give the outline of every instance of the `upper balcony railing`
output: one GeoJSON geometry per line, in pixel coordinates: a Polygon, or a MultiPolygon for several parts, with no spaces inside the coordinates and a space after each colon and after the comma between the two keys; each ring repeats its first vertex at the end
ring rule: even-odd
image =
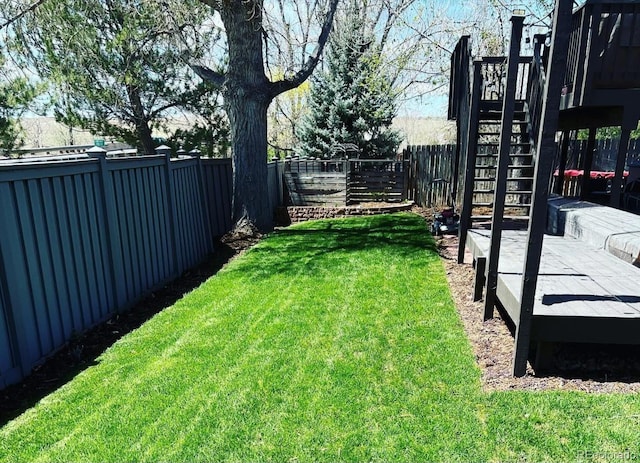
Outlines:
{"type": "Polygon", "coordinates": [[[448,120],[458,120],[459,117],[468,115],[470,84],[470,80],[471,52],[469,44],[469,36],[465,35],[459,40],[453,53],[451,59],[448,116],[448,120]]]}
{"type": "MultiPolygon", "coordinates": [[[[480,75],[482,80],[481,93],[480,98],[481,102],[494,102],[498,103],[502,102],[505,93],[506,77],[506,67],[507,65],[505,57],[483,57],[481,61],[477,61],[476,65],[480,66],[480,75]]],[[[520,57],[517,76],[515,97],[516,101],[525,101],[527,97],[531,61],[531,57],[520,57]]]]}
{"type": "Polygon", "coordinates": [[[534,41],[533,58],[530,65],[530,71],[528,85],[527,107],[530,126],[530,131],[534,137],[537,137],[542,113],[543,98],[546,76],[546,67],[548,47],[545,46],[546,35],[542,34],[534,35],[534,41]]]}
{"type": "Polygon", "coordinates": [[[574,12],[563,94],[567,95],[564,107],[588,105],[591,92],[595,90],[640,88],[640,3],[636,0],[617,0],[613,2],[602,0],[589,0],[574,12]]]}

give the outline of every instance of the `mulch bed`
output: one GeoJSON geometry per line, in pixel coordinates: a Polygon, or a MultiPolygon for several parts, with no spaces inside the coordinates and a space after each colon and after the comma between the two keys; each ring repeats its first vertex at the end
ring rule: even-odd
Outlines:
{"type": "MultiPolygon", "coordinates": [[[[444,264],[453,298],[482,375],[483,388],[488,391],[507,390],[577,390],[591,392],[640,392],[640,346],[561,345],[556,348],[554,370],[539,374],[529,366],[525,377],[512,378],[511,367],[514,339],[510,330],[498,311],[493,319],[482,322],[483,301],[473,302],[471,292],[474,275],[471,263],[468,259],[461,265],[457,264],[457,236],[438,237],[438,248],[444,264]]],[[[230,260],[256,243],[261,237],[251,230],[241,230],[224,236],[217,245],[215,254],[207,261],[139,302],[133,309],[118,315],[69,342],[36,369],[23,381],[0,391],[0,427],[69,381],[76,375],[93,364],[101,353],[119,339],[134,330],[163,309],[172,305],[186,293],[197,287],[220,269],[230,260]]],[[[433,216],[433,209],[417,208],[413,209],[430,221],[433,216]]]]}
{"type": "MultiPolygon", "coordinates": [[[[536,372],[529,363],[526,376],[520,378],[514,378],[511,373],[514,344],[513,334],[502,313],[496,309],[493,320],[483,321],[484,301],[473,302],[472,291],[474,283],[474,273],[470,254],[466,256],[464,263],[459,265],[457,261],[458,236],[445,235],[437,238],[438,249],[445,267],[452,296],[465,330],[473,349],[477,364],[481,370],[484,389],[488,391],[513,390],[576,390],[588,392],[640,392],[640,346],[623,346],[588,344],[557,344],[554,349],[553,365],[546,372],[536,372]]],[[[415,212],[419,213],[430,221],[434,210],[416,208],[415,212]]]]}

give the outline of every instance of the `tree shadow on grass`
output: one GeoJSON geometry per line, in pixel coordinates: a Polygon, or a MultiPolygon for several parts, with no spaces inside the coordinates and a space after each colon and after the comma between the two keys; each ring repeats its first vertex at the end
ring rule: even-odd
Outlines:
{"type": "Polygon", "coordinates": [[[372,250],[377,252],[369,254],[367,258],[383,258],[390,255],[397,257],[415,258],[417,252],[430,252],[436,259],[438,255],[436,244],[426,231],[425,222],[417,216],[401,215],[376,216],[370,221],[321,221],[304,224],[304,226],[278,230],[269,241],[254,249],[234,271],[243,272],[250,271],[255,278],[266,278],[275,274],[286,276],[293,276],[302,273],[311,273],[321,269],[326,269],[332,258],[337,261],[348,259],[355,253],[372,250]]]}

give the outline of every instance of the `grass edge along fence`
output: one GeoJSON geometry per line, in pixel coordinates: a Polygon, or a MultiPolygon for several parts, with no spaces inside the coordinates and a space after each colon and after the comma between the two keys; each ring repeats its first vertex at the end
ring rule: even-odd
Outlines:
{"type": "MultiPolygon", "coordinates": [[[[99,148],[90,149],[84,157],[43,162],[7,161],[0,163],[0,303],[0,390],[30,374],[32,369],[76,335],[131,307],[144,296],[201,262],[213,251],[213,238],[231,230],[231,159],[202,159],[198,156],[180,156],[172,159],[169,148],[160,147],[156,156],[111,159],[99,148]]],[[[282,182],[278,180],[280,170],[277,163],[269,163],[270,202],[273,209],[282,203],[282,182]]]]}

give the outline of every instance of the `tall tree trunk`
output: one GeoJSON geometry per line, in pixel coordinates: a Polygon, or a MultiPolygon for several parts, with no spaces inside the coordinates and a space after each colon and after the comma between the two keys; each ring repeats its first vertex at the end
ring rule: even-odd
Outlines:
{"type": "Polygon", "coordinates": [[[226,109],[232,129],[231,138],[233,150],[233,222],[237,225],[247,220],[261,231],[267,231],[273,228],[273,211],[270,210],[267,177],[267,110],[269,103],[252,95],[227,95],[225,101],[226,109]]]}
{"type": "Polygon", "coordinates": [[[190,66],[201,77],[221,89],[230,121],[234,171],[233,180],[233,220],[237,227],[248,221],[262,231],[271,230],[273,223],[273,212],[269,205],[267,178],[267,108],[275,96],[297,87],[308,78],[318,62],[329,36],[334,16],[339,0],[329,0],[317,46],[300,70],[291,77],[272,82],[265,76],[262,39],[265,32],[262,26],[263,0],[200,0],[219,12],[227,35],[228,53],[228,69],[224,74],[199,65],[190,66]]]}
{"type": "Polygon", "coordinates": [[[229,62],[223,89],[226,110],[230,120],[233,157],[233,222],[237,225],[247,220],[261,231],[269,231],[273,225],[273,212],[269,207],[267,177],[267,109],[272,99],[268,80],[264,72],[262,46],[261,1],[232,0],[229,6],[221,9],[221,17],[228,35],[229,53],[229,62]]]}
{"type": "Polygon", "coordinates": [[[128,84],[127,89],[128,96],[133,110],[135,121],[136,132],[138,136],[139,142],[143,150],[143,154],[147,155],[151,155],[155,154],[155,145],[153,141],[151,128],[149,126],[148,118],[146,117],[144,107],[138,88],[128,84]]]}

